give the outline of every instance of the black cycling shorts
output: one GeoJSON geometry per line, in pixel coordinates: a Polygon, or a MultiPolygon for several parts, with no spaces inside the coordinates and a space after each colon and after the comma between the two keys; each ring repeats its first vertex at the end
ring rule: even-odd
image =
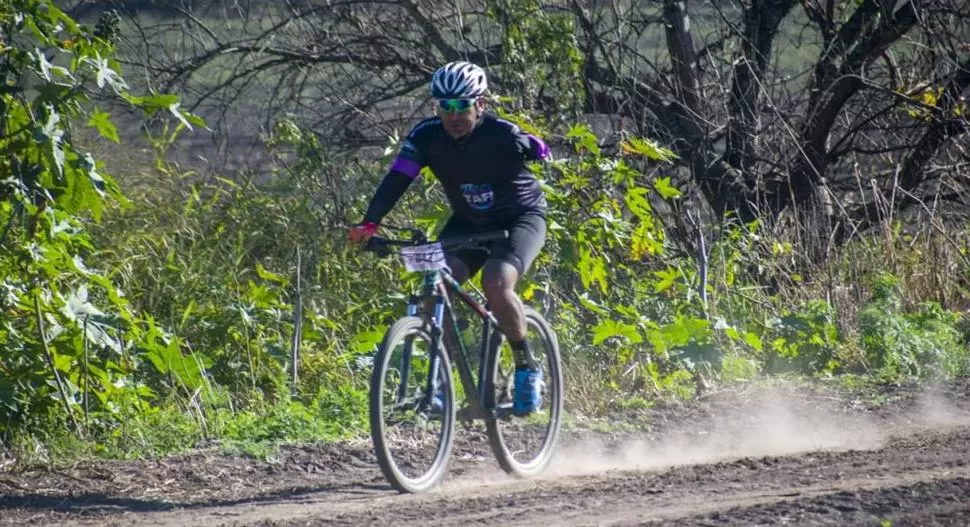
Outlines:
{"type": "Polygon", "coordinates": [[[439,239],[467,236],[500,230],[509,230],[509,238],[492,242],[486,250],[475,248],[449,252],[448,256],[459,258],[469,269],[469,279],[480,270],[488,259],[495,259],[510,263],[518,270],[520,278],[527,271],[541,250],[545,242],[547,224],[544,213],[537,211],[528,211],[510,220],[484,226],[475,225],[468,220],[454,215],[449,219],[439,235],[439,239]]]}

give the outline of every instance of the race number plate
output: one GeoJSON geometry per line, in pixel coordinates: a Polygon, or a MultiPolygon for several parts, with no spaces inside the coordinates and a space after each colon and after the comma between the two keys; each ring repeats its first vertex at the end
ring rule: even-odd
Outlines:
{"type": "Polygon", "coordinates": [[[447,268],[446,261],[443,249],[439,243],[418,246],[401,248],[401,254],[405,264],[406,269],[410,272],[433,271],[447,268]]]}

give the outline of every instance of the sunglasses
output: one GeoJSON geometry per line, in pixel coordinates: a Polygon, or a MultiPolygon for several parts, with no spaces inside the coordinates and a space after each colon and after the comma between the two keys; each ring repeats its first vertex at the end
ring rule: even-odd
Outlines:
{"type": "Polygon", "coordinates": [[[469,111],[476,101],[475,99],[437,99],[437,106],[443,113],[455,113],[453,114],[463,113],[469,111]]]}

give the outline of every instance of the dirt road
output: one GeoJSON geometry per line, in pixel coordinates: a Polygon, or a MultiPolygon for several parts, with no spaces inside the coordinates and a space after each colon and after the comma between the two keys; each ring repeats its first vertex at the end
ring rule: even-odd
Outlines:
{"type": "Polygon", "coordinates": [[[397,495],[383,482],[367,443],[287,447],[268,462],[207,452],[153,461],[85,463],[73,467],[0,472],[0,525],[182,525],[339,526],[417,523],[432,525],[922,525],[970,525],[970,388],[957,386],[944,392],[895,394],[876,411],[861,402],[801,391],[737,392],[716,394],[687,406],[660,408],[639,416],[652,421],[651,427],[606,434],[575,422],[550,472],[538,480],[512,481],[498,471],[480,434],[466,430],[449,477],[439,490],[421,496],[397,495]]]}

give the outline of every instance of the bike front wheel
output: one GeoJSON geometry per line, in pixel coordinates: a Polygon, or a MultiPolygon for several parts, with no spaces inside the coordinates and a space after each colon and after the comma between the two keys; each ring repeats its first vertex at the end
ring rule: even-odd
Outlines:
{"type": "Polygon", "coordinates": [[[492,450],[500,466],[506,473],[520,478],[532,477],[542,472],[552,459],[560,431],[563,400],[563,379],[560,352],[557,338],[546,320],[538,312],[526,307],[527,338],[537,365],[542,369],[543,378],[542,403],[538,411],[524,417],[513,417],[511,413],[515,363],[511,349],[506,342],[488,356],[485,396],[486,407],[495,411],[496,417],[486,421],[487,432],[492,450]]]}
{"type": "Polygon", "coordinates": [[[386,479],[400,492],[420,493],[434,488],[445,474],[454,440],[455,416],[455,395],[450,363],[446,354],[435,347],[428,324],[418,317],[410,316],[399,320],[389,328],[375,357],[370,390],[370,416],[371,434],[377,460],[386,479]]]}

